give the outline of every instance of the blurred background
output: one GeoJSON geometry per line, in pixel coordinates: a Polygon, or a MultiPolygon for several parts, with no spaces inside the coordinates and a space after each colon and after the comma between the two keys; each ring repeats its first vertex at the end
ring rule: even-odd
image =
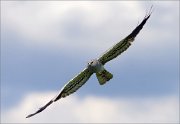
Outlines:
{"type": "Polygon", "coordinates": [[[12,123],[59,122],[79,123],[82,122],[96,122],[141,123],[178,123],[179,121],[179,1],[118,1],[99,1],[95,2],[91,1],[66,1],[1,1],[1,123],[12,123]],[[66,83],[86,67],[88,61],[98,57],[120,40],[127,36],[143,19],[150,8],[152,4],[154,10],[151,16],[129,49],[122,54],[117,58],[106,64],[105,68],[114,75],[113,79],[109,81],[106,85],[100,86],[94,74],[88,82],[75,93],[70,96],[55,103],[46,110],[39,114],[29,119],[24,119],[27,115],[35,111],[55,96],[64,85],[66,83]]]}

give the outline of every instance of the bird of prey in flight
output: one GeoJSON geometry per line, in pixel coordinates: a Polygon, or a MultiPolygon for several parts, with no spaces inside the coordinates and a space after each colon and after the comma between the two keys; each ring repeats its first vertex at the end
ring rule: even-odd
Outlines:
{"type": "Polygon", "coordinates": [[[78,90],[82,85],[86,83],[86,81],[90,78],[93,73],[95,73],[99,83],[101,85],[105,84],[108,81],[113,78],[113,75],[104,68],[104,65],[109,61],[115,58],[119,55],[126,50],[127,50],[134,40],[136,36],[140,31],[143,27],[147,20],[148,20],[152,13],[152,6],[150,10],[148,13],[147,13],[141,23],[126,37],[120,41],[111,48],[101,56],[98,58],[93,60],[88,63],[86,68],[76,76],[67,83],[62,89],[57,96],[50,100],[49,102],[34,113],[27,116],[26,118],[28,118],[37,114],[41,112],[54,102],[71,94],[78,90]]]}

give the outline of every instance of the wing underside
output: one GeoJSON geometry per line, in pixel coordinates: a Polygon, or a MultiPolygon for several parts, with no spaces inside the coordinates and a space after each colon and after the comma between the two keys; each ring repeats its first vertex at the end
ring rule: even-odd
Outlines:
{"type": "Polygon", "coordinates": [[[141,23],[133,30],[131,34],[130,34],[125,38],[119,42],[110,49],[98,59],[103,65],[107,62],[115,58],[122,53],[127,49],[128,49],[131,44],[134,40],[136,36],[140,31],[143,27],[146,22],[149,18],[151,14],[151,11],[150,13],[146,15],[141,23]]]}
{"type": "Polygon", "coordinates": [[[61,98],[63,97],[63,98],[73,93],[79,89],[90,77],[93,73],[87,68],[85,69],[74,78],[67,83],[62,89],[61,92],[56,96],[58,97],[55,97],[54,101],[56,101],[61,98]]]}
{"type": "Polygon", "coordinates": [[[82,85],[86,83],[86,82],[90,77],[93,73],[87,68],[84,69],[84,70],[71,80],[65,85],[57,96],[51,100],[45,105],[43,107],[39,108],[39,110],[34,113],[27,116],[26,118],[28,118],[37,114],[41,112],[54,102],[71,94],[78,90],[82,85]]]}

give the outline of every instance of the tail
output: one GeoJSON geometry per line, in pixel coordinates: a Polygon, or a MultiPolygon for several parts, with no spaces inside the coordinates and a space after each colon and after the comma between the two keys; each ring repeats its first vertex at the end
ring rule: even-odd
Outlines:
{"type": "Polygon", "coordinates": [[[113,78],[113,75],[111,73],[104,69],[104,70],[101,71],[96,73],[96,76],[101,86],[102,85],[106,83],[106,82],[113,78]]]}

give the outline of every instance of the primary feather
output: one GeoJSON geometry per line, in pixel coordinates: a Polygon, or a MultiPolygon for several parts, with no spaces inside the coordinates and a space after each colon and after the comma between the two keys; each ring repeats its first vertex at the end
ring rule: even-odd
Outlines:
{"type": "Polygon", "coordinates": [[[126,48],[130,48],[129,47],[134,40],[136,36],[140,31],[143,27],[146,22],[149,18],[151,14],[151,13],[147,15],[146,15],[142,22],[133,30],[131,34],[130,34],[125,38],[116,44],[104,54],[98,59],[103,65],[109,61],[115,58],[126,50],[128,49],[126,48]]]}
{"type": "Polygon", "coordinates": [[[63,98],[73,93],[81,87],[90,77],[93,73],[87,68],[84,69],[84,70],[71,80],[65,85],[57,96],[51,100],[44,106],[39,109],[39,110],[34,113],[27,116],[26,118],[28,118],[37,114],[41,112],[49,106],[49,105],[58,100],[61,98],[63,98]]]}

